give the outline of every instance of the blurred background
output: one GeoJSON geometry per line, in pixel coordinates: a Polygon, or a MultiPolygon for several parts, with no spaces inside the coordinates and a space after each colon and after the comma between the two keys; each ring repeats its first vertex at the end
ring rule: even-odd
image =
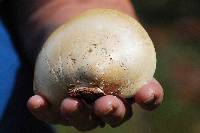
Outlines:
{"type": "MultiPolygon", "coordinates": [[[[148,112],[141,109],[136,105],[133,106],[134,114],[132,119],[117,128],[113,129],[108,126],[103,129],[96,129],[87,133],[124,133],[122,132],[131,133],[200,133],[200,0],[132,0],[136,10],[139,19],[151,37],[156,48],[158,62],[155,77],[160,81],[163,86],[165,93],[163,104],[156,110],[152,112],[148,112]]],[[[72,128],[60,126],[56,126],[57,133],[78,133],[78,131],[72,128]]]]}

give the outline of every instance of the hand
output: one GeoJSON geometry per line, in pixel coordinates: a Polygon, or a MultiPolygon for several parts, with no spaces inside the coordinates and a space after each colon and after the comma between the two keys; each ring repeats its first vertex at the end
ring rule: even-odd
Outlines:
{"type": "Polygon", "coordinates": [[[27,105],[29,110],[39,119],[46,122],[63,124],[72,126],[81,131],[91,130],[99,126],[103,127],[107,123],[112,127],[116,127],[120,125],[124,122],[128,120],[132,115],[132,110],[131,106],[134,102],[140,105],[143,109],[148,110],[152,110],[156,108],[162,102],[163,96],[163,90],[160,84],[154,79],[140,88],[140,90],[135,94],[133,99],[122,99],[115,96],[109,95],[101,97],[95,101],[93,105],[89,105],[82,100],[69,97],[63,100],[60,106],[60,112],[55,114],[55,113],[49,111],[49,105],[45,99],[41,96],[37,95],[33,96],[28,100],[27,105]]]}

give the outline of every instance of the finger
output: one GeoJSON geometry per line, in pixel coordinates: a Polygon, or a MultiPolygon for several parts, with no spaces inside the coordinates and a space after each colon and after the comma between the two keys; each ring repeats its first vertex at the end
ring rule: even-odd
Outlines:
{"type": "Polygon", "coordinates": [[[105,96],[104,96],[96,100],[94,106],[94,111],[97,116],[101,118],[104,122],[108,123],[111,127],[115,127],[120,125],[121,124],[125,121],[129,119],[132,115],[132,112],[131,105],[127,103],[125,105],[124,102],[115,96],[109,95],[105,96]]]}
{"type": "Polygon", "coordinates": [[[143,108],[147,110],[152,110],[159,106],[163,99],[163,94],[164,96],[163,90],[161,86],[158,81],[156,81],[155,79],[151,81],[145,85],[136,93],[135,98],[135,102],[137,103],[143,108]]]}
{"type": "Polygon", "coordinates": [[[45,108],[46,108],[47,104],[45,100],[40,96],[39,95],[35,95],[31,97],[30,97],[27,103],[27,106],[30,111],[35,112],[39,111],[45,108]]]}
{"type": "Polygon", "coordinates": [[[50,111],[49,106],[47,102],[44,97],[37,95],[33,95],[35,96],[30,97],[27,103],[27,106],[30,112],[36,117],[41,120],[45,122],[52,123],[59,123],[61,122],[59,118],[61,118],[55,114],[54,114],[51,112],[50,111]]]}
{"type": "Polygon", "coordinates": [[[90,130],[96,128],[99,124],[99,120],[94,114],[92,108],[91,108],[87,105],[81,101],[73,98],[66,98],[61,104],[61,113],[62,115],[72,126],[81,131],[85,131],[90,130]]]}

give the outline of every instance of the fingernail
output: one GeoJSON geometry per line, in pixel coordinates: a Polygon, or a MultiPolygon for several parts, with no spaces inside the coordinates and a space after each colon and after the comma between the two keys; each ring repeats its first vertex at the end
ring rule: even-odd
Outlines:
{"type": "Polygon", "coordinates": [[[34,105],[33,108],[34,111],[37,111],[40,107],[40,105],[34,105]]]}
{"type": "Polygon", "coordinates": [[[104,115],[108,115],[112,113],[114,111],[114,107],[113,107],[112,103],[109,103],[108,106],[107,111],[105,111],[104,115]]]}
{"type": "Polygon", "coordinates": [[[116,117],[115,116],[116,111],[114,110],[116,110],[112,105],[109,110],[105,113],[105,117],[103,118],[105,122],[109,124],[110,126],[114,126],[117,122],[118,124],[118,118],[116,117]]]}
{"type": "Polygon", "coordinates": [[[154,102],[155,97],[153,93],[152,95],[145,100],[144,99],[144,104],[148,104],[152,102],[153,100],[154,102]]]}
{"type": "Polygon", "coordinates": [[[41,100],[38,99],[36,100],[35,101],[32,105],[32,110],[34,111],[38,111],[41,107],[42,105],[41,100]]]}
{"type": "Polygon", "coordinates": [[[64,116],[71,117],[78,115],[80,112],[81,104],[77,101],[74,100],[74,101],[70,99],[71,100],[66,100],[62,103],[63,105],[61,107],[61,111],[64,116]]]}

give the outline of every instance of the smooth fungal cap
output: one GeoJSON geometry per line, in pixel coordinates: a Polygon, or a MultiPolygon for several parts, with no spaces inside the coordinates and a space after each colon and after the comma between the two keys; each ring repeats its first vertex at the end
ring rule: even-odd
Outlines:
{"type": "Polygon", "coordinates": [[[83,13],[60,27],[49,37],[38,57],[35,69],[34,88],[35,92],[43,94],[53,103],[58,102],[66,96],[67,91],[80,86],[97,87],[110,93],[115,92],[107,90],[111,88],[125,97],[131,97],[143,84],[152,79],[156,66],[156,53],[152,42],[148,35],[141,25],[134,19],[117,11],[109,9],[93,9],[83,13]]]}

